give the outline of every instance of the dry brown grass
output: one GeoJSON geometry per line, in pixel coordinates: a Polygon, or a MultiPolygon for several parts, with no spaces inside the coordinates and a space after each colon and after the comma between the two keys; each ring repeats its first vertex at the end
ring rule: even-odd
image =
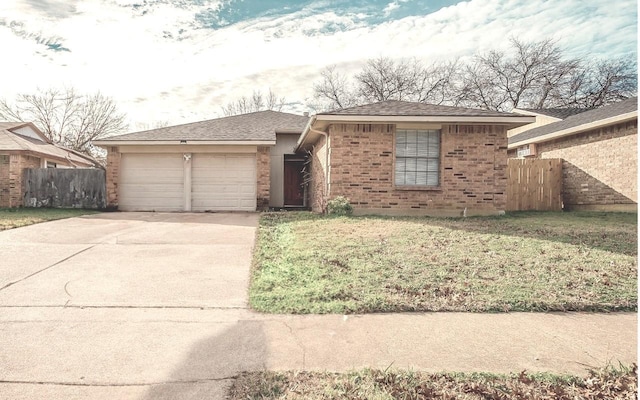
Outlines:
{"type": "Polygon", "coordinates": [[[360,399],[364,400],[401,399],[413,400],[428,399],[463,399],[467,400],[494,399],[498,400],[523,399],[573,400],[578,399],[636,399],[638,384],[636,364],[629,367],[609,368],[590,372],[589,376],[583,377],[523,373],[508,375],[476,374],[432,374],[408,371],[388,371],[366,370],[342,374],[334,373],[304,372],[258,372],[246,373],[237,378],[232,387],[229,396],[230,400],[251,399],[311,400],[320,399],[360,399]]]}
{"type": "Polygon", "coordinates": [[[54,209],[32,208],[2,208],[0,211],[0,231],[34,224],[48,221],[73,217],[84,215],[97,213],[97,211],[77,209],[54,209]]]}

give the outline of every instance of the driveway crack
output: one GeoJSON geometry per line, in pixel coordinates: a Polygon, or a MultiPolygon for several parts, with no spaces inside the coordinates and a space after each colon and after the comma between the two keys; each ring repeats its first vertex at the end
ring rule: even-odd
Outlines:
{"type": "Polygon", "coordinates": [[[294,340],[297,345],[302,351],[302,368],[300,369],[304,370],[306,366],[306,349],[303,343],[302,342],[295,333],[293,328],[285,321],[278,321],[280,322],[287,328],[289,329],[291,336],[293,336],[294,340]]]}
{"type": "Polygon", "coordinates": [[[98,245],[93,243],[93,245],[85,248],[59,261],[42,269],[32,273],[22,278],[12,282],[7,283],[7,284],[0,288],[0,292],[1,291],[13,285],[21,282],[58,265],[84,252],[91,249],[98,245]]]}

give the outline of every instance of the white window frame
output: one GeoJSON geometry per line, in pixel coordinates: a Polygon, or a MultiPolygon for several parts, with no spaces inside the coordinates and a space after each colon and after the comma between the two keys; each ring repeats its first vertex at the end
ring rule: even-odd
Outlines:
{"type": "Polygon", "coordinates": [[[441,162],[441,145],[442,133],[441,129],[396,129],[394,137],[394,186],[402,188],[440,188],[441,162]]]}

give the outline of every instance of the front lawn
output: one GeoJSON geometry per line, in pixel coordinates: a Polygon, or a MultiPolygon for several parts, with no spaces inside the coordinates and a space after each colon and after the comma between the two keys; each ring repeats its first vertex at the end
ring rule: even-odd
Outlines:
{"type": "Polygon", "coordinates": [[[98,212],[96,211],[77,209],[64,209],[42,208],[0,208],[0,231],[52,220],[61,219],[96,213],[98,212]]]}
{"type": "Polygon", "coordinates": [[[636,365],[629,367],[607,368],[597,371],[591,371],[589,377],[563,376],[559,375],[522,373],[509,375],[477,374],[432,374],[408,371],[388,371],[366,370],[342,374],[325,372],[270,372],[266,371],[246,373],[239,376],[231,387],[229,396],[230,400],[251,399],[311,399],[459,399],[549,399],[562,400],[585,399],[636,399],[638,382],[636,365]]]}
{"type": "Polygon", "coordinates": [[[305,213],[269,213],[262,215],[254,257],[254,265],[249,302],[256,310],[274,313],[356,313],[412,311],[460,311],[483,312],[530,311],[600,311],[637,310],[637,214],[572,212],[568,213],[515,213],[500,217],[448,218],[329,217],[305,213]]]}

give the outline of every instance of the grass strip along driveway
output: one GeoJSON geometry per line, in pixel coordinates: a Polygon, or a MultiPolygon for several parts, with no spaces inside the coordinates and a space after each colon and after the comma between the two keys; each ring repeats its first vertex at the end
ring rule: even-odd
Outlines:
{"type": "Polygon", "coordinates": [[[39,223],[47,221],[74,217],[84,215],[97,213],[97,211],[78,209],[28,208],[0,208],[0,231],[39,223]]]}
{"type": "Polygon", "coordinates": [[[637,366],[627,367],[613,368],[609,367],[598,371],[592,371],[588,377],[580,377],[522,373],[509,375],[477,374],[431,374],[409,371],[388,371],[366,370],[342,374],[315,372],[254,372],[241,375],[234,383],[230,391],[230,400],[249,399],[445,399],[547,399],[562,400],[585,399],[637,399],[637,366]]]}
{"type": "Polygon", "coordinates": [[[261,219],[254,259],[254,268],[250,293],[250,304],[258,311],[274,313],[350,313],[424,311],[504,312],[511,311],[637,311],[637,214],[572,212],[556,213],[532,213],[515,213],[500,217],[444,218],[327,217],[306,213],[266,213],[261,219]]]}

